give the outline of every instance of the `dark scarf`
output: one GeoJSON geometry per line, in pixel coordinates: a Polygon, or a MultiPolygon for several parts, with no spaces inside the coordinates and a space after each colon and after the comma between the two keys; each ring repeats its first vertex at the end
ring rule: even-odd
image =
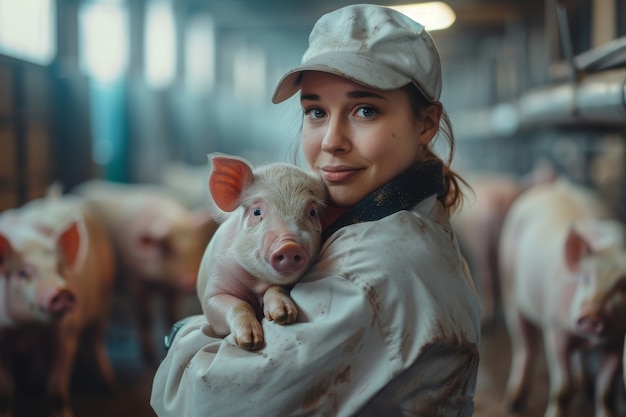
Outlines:
{"type": "Polygon", "coordinates": [[[407,210],[413,207],[431,195],[436,194],[440,200],[444,197],[445,188],[442,162],[438,160],[431,160],[423,163],[419,166],[409,170],[389,182],[362,200],[332,223],[322,234],[323,242],[335,232],[345,226],[358,223],[378,220],[402,210],[407,210]]]}

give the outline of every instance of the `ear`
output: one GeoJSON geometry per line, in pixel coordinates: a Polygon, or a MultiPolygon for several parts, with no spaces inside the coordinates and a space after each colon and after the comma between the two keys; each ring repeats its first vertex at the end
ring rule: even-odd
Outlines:
{"type": "Polygon", "coordinates": [[[8,238],[4,233],[0,233],[0,275],[4,273],[4,270],[6,266],[6,262],[10,254],[13,250],[12,246],[8,238]]]}
{"type": "Polygon", "coordinates": [[[591,253],[591,248],[581,235],[576,231],[574,227],[570,227],[565,242],[565,257],[566,265],[570,271],[576,271],[582,259],[591,253]]]}
{"type": "Polygon", "coordinates": [[[209,156],[212,164],[208,184],[210,193],[216,205],[222,210],[228,212],[234,211],[239,205],[239,199],[244,189],[251,183],[254,178],[251,165],[246,161],[242,159],[221,154],[213,154],[209,156]]]}
{"type": "Polygon", "coordinates": [[[56,240],[57,246],[63,255],[68,264],[72,266],[76,263],[82,251],[83,246],[87,245],[87,241],[85,238],[84,226],[82,221],[74,219],[56,236],[56,240]]]}
{"type": "Polygon", "coordinates": [[[438,102],[428,106],[424,111],[423,123],[421,131],[419,133],[419,142],[424,145],[428,145],[433,138],[435,137],[439,130],[440,121],[443,110],[442,104],[438,102]]]}

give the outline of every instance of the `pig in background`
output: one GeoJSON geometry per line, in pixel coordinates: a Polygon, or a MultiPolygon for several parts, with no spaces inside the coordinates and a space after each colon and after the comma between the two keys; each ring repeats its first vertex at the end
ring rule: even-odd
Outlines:
{"type": "Polygon", "coordinates": [[[191,210],[168,193],[158,187],[146,184],[123,184],[100,180],[91,180],[77,186],[72,192],[84,197],[100,216],[114,244],[122,288],[128,291],[139,329],[139,343],[142,356],[149,365],[157,363],[160,356],[156,346],[162,346],[161,339],[154,335],[164,334],[177,320],[190,313],[183,311],[187,300],[193,300],[199,313],[200,308],[195,297],[197,275],[203,252],[217,225],[205,209],[191,210]],[[154,320],[163,311],[163,320],[154,320]],[[159,331],[158,325],[163,323],[163,329],[159,331]]]}
{"type": "Polygon", "coordinates": [[[114,389],[115,375],[105,344],[115,275],[113,249],[104,228],[97,218],[79,198],[50,196],[44,199],[35,200],[19,208],[5,211],[0,217],[0,416],[7,417],[13,414],[17,393],[42,393],[38,401],[45,401],[54,416],[69,417],[73,415],[70,402],[71,380],[76,360],[81,352],[87,360],[106,389],[114,389]]]}
{"type": "Polygon", "coordinates": [[[554,167],[547,160],[541,160],[525,175],[520,177],[509,174],[471,172],[464,176],[471,189],[459,210],[451,217],[462,252],[467,261],[481,301],[482,323],[484,328],[494,327],[502,317],[501,295],[498,260],[499,260],[499,243],[503,223],[509,209],[518,196],[534,186],[554,181],[556,174],[554,167]]]}
{"type": "Polygon", "coordinates": [[[209,178],[211,201],[215,204],[216,216],[222,223],[207,247],[202,260],[197,286],[197,292],[211,331],[219,338],[231,334],[236,344],[247,350],[259,350],[264,344],[263,330],[260,321],[263,317],[281,324],[293,323],[297,316],[297,308],[289,295],[289,289],[306,271],[318,255],[321,237],[320,211],[326,198],[326,188],[321,178],[292,165],[277,163],[264,165],[255,169],[244,159],[221,154],[210,154],[211,170],[209,178]]]}
{"type": "Polygon", "coordinates": [[[512,348],[512,359],[505,399],[507,406],[516,412],[524,408],[531,384],[533,365],[540,351],[538,342],[543,341],[550,386],[549,401],[544,417],[565,416],[573,401],[584,398],[589,389],[594,393],[595,417],[616,416],[615,405],[616,384],[619,380],[626,323],[626,255],[624,227],[610,207],[592,191],[561,178],[553,183],[535,187],[522,195],[513,203],[505,220],[501,238],[501,272],[506,322],[512,348]],[[598,358],[596,366],[587,366],[593,354],[598,358]]]}

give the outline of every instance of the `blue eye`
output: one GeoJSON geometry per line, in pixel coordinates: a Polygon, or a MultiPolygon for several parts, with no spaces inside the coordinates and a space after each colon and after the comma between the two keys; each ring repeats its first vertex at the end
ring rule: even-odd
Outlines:
{"type": "Polygon", "coordinates": [[[326,115],[324,111],[318,108],[308,108],[303,110],[305,116],[306,116],[312,119],[318,119],[322,118],[326,115]]]}
{"type": "Polygon", "coordinates": [[[375,117],[377,115],[377,111],[373,108],[368,106],[360,106],[357,111],[357,115],[366,119],[375,117]]]}
{"type": "Polygon", "coordinates": [[[253,210],[253,215],[256,216],[261,216],[262,212],[261,214],[261,209],[257,208],[253,210]]]}

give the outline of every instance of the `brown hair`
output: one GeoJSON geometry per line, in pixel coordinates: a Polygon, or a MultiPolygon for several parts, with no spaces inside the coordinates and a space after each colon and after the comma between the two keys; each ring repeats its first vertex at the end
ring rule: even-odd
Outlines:
{"type": "MultiPolygon", "coordinates": [[[[439,122],[431,120],[431,122],[438,124],[439,128],[437,136],[426,146],[420,162],[431,160],[440,160],[443,164],[443,169],[445,189],[445,194],[442,201],[447,214],[449,215],[457,209],[462,204],[464,196],[463,192],[460,186],[461,183],[471,190],[470,186],[461,176],[451,169],[451,165],[454,157],[455,147],[455,140],[450,119],[446,111],[442,108],[439,122]],[[444,137],[448,145],[448,157],[445,162],[434,152],[433,147],[439,136],[444,137]]],[[[417,118],[429,118],[428,113],[423,110],[435,104],[428,101],[423,95],[413,84],[409,84],[405,88],[408,93],[410,102],[413,112],[417,118]]]]}

